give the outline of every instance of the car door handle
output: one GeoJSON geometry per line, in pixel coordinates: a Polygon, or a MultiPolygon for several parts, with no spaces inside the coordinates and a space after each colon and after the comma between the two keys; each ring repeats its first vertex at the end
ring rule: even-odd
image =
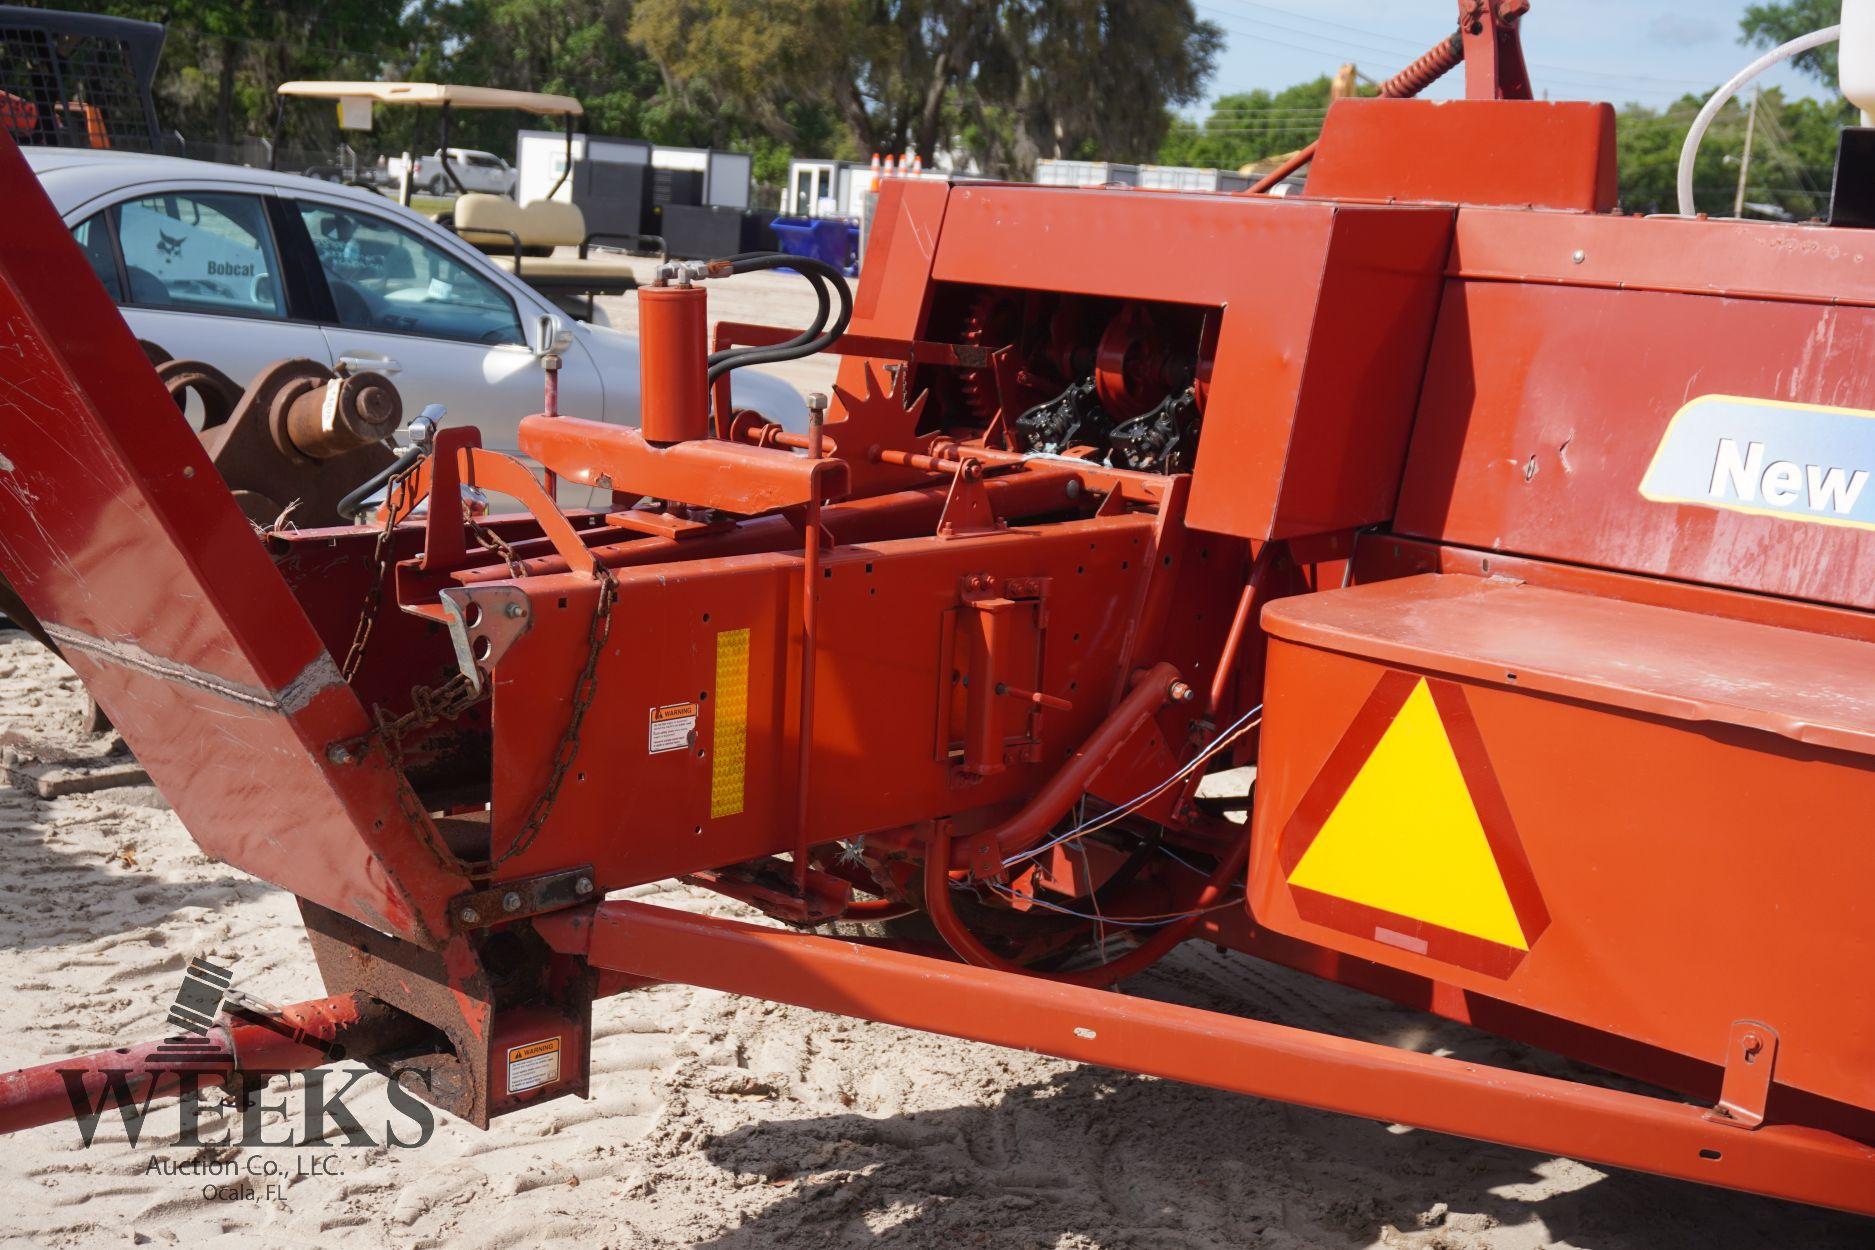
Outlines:
{"type": "Polygon", "coordinates": [[[401,364],[396,360],[386,357],[358,355],[340,355],[337,363],[351,372],[375,372],[386,375],[392,375],[401,372],[401,364]]]}

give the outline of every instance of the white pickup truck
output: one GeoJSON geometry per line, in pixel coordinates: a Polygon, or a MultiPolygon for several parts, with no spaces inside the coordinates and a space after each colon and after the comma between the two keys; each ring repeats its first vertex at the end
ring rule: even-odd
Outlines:
{"type": "MultiPolygon", "coordinates": [[[[500,156],[484,151],[452,147],[448,149],[450,166],[463,190],[501,195],[511,194],[517,181],[517,171],[500,156]]],[[[412,186],[434,195],[454,195],[458,190],[443,167],[442,152],[441,148],[435,152],[416,158],[412,186]]],[[[404,158],[392,156],[386,163],[386,171],[393,185],[402,179],[404,158]]]]}

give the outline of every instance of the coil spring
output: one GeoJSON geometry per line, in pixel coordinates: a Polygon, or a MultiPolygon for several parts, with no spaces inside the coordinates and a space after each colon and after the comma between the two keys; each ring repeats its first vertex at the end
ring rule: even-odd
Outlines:
{"type": "Polygon", "coordinates": [[[1380,94],[1385,97],[1406,98],[1415,96],[1462,62],[1464,45],[1462,35],[1455,32],[1449,39],[1437,45],[1390,79],[1381,87],[1380,94]]]}

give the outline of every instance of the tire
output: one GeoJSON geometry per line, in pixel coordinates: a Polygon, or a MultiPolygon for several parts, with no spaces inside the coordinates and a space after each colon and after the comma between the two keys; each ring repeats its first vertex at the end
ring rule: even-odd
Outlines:
{"type": "Polygon", "coordinates": [[[431,179],[427,188],[431,195],[439,197],[446,196],[451,188],[445,176],[438,174],[431,179]]]}

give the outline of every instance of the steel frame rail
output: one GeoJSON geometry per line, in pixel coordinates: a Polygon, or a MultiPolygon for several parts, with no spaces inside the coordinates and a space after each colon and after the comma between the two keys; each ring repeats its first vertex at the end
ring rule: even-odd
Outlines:
{"type": "Polygon", "coordinates": [[[1715,1124],[1701,1107],[1058,982],[956,964],[930,957],[623,901],[541,917],[535,924],[555,949],[585,957],[594,967],[647,981],[688,984],[1230,1091],[1868,1215],[1875,1215],[1875,1148],[1802,1125],[1769,1125],[1751,1130],[1715,1124]]]}

